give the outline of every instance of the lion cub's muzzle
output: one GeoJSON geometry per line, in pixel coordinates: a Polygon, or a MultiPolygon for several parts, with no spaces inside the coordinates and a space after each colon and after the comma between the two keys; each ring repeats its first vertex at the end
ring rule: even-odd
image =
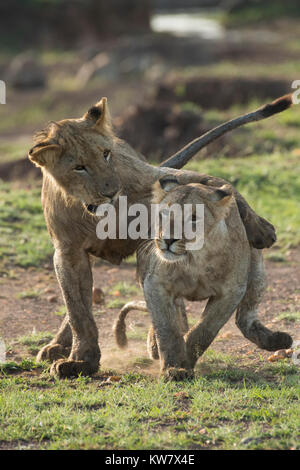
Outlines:
{"type": "Polygon", "coordinates": [[[186,253],[185,245],[184,241],[180,239],[170,238],[158,238],[160,239],[156,239],[156,245],[162,257],[169,260],[184,256],[186,253]]]}
{"type": "Polygon", "coordinates": [[[97,208],[102,204],[110,204],[115,205],[120,195],[122,190],[120,188],[119,190],[115,192],[112,194],[101,194],[101,199],[91,204],[85,203],[84,204],[86,208],[90,213],[95,214],[96,214],[97,208]]]}

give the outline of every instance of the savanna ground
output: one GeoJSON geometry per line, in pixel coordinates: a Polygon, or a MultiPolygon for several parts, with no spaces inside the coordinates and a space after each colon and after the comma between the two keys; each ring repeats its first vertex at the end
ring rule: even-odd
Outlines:
{"type": "MultiPolygon", "coordinates": [[[[159,364],[147,358],[146,339],[150,316],[142,312],[130,312],[127,322],[129,349],[120,351],[115,344],[111,327],[120,307],[133,298],[142,298],[142,293],[135,280],[134,257],[119,267],[97,261],[94,268],[94,285],[104,291],[104,303],[93,305],[102,353],[101,370],[91,378],[81,377],[68,380],[58,380],[49,376],[49,363],[37,364],[34,359],[37,352],[55,333],[65,313],[62,299],[54,274],[51,258],[53,250],[45,227],[40,201],[40,179],[24,178],[0,183],[0,334],[6,345],[6,363],[1,365],[0,394],[0,449],[291,449],[299,449],[299,368],[290,358],[275,362],[267,361],[271,353],[262,351],[243,337],[231,319],[198,363],[194,381],[178,383],[166,383],[159,378],[159,364]]],[[[228,158],[228,149],[221,150],[216,158],[193,160],[187,168],[223,177],[233,183],[255,209],[277,227],[278,242],[265,255],[269,286],[260,308],[260,319],[271,329],[288,331],[296,341],[300,339],[300,185],[299,107],[294,108],[272,119],[237,131],[227,146],[240,149],[235,158],[228,158]]],[[[136,79],[132,77],[120,86],[103,81],[93,81],[79,94],[71,75],[78,65],[76,54],[54,52],[42,53],[41,58],[53,74],[46,92],[15,93],[8,97],[6,108],[0,108],[1,150],[2,161],[14,161],[24,156],[31,143],[31,133],[49,120],[82,114],[101,95],[109,95],[113,113],[117,115],[130,103],[141,101],[147,87],[152,85],[144,80],[139,82],[140,94],[136,95],[136,79]]],[[[172,71],[179,75],[211,74],[222,78],[237,74],[280,77],[293,80],[298,78],[300,67],[291,55],[299,52],[299,43],[291,39],[277,53],[288,58],[283,64],[273,57],[266,68],[261,58],[251,63],[222,62],[215,66],[190,68],[186,71],[172,71]]],[[[250,103],[242,106],[237,105],[225,110],[211,109],[203,112],[206,124],[211,127],[259,104],[250,103]]],[[[204,304],[187,302],[190,326],[198,320],[204,304]]],[[[183,102],[182,106],[193,108],[199,105],[183,102]]]]}

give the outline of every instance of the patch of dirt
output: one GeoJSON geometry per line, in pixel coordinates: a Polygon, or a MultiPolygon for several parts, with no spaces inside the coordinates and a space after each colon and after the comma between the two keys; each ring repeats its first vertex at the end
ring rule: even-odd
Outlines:
{"type": "MultiPolygon", "coordinates": [[[[19,360],[25,356],[30,357],[28,349],[17,341],[19,337],[42,331],[56,333],[63,317],[56,314],[64,303],[53,271],[50,267],[50,270],[17,269],[11,274],[12,278],[0,278],[0,298],[1,302],[0,321],[0,333],[7,346],[7,360],[19,360]],[[34,291],[37,295],[32,298],[20,298],[20,294],[34,291]],[[56,300],[49,302],[49,294],[56,300]]],[[[150,322],[149,314],[141,312],[131,312],[127,318],[128,349],[120,351],[115,343],[112,331],[112,324],[119,312],[119,308],[110,308],[104,305],[94,305],[94,313],[99,332],[99,340],[102,353],[101,366],[106,369],[113,369],[120,372],[132,371],[158,375],[159,365],[157,361],[144,360],[147,356],[145,339],[150,322]]],[[[300,248],[293,251],[287,263],[266,262],[269,286],[260,308],[260,319],[269,329],[287,331],[295,340],[300,339],[300,323],[285,321],[278,321],[277,316],[284,311],[299,311],[300,301],[300,248]]],[[[94,267],[94,285],[104,290],[106,304],[115,299],[125,303],[134,298],[143,298],[141,289],[137,294],[122,295],[112,287],[121,281],[131,284],[135,284],[135,266],[126,264],[118,268],[103,263],[94,267]]],[[[267,359],[270,353],[261,350],[244,338],[235,325],[234,315],[221,331],[211,346],[212,349],[225,353],[239,354],[257,363],[267,359]]],[[[204,306],[204,302],[186,302],[188,314],[191,323],[197,321],[204,306]]]]}

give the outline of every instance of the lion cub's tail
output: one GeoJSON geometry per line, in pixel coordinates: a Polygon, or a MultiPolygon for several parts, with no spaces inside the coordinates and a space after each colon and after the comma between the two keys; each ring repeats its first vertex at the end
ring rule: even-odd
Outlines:
{"type": "Polygon", "coordinates": [[[263,106],[252,112],[248,113],[226,122],[207,132],[198,138],[189,143],[184,147],[159,165],[161,167],[166,167],[178,169],[182,168],[190,159],[204,147],[219,137],[230,131],[248,123],[262,120],[287,109],[293,104],[292,94],[287,94],[277,99],[271,103],[263,106]]]}
{"type": "Polygon", "coordinates": [[[126,327],[125,320],[128,313],[132,310],[148,311],[145,301],[132,301],[125,304],[120,311],[118,316],[113,325],[113,330],[116,342],[120,348],[126,348],[128,343],[126,333],[126,327]]]}

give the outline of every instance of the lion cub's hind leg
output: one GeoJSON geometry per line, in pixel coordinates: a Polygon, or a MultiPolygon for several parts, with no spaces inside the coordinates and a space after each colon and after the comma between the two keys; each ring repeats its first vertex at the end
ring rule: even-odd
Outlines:
{"type": "Polygon", "coordinates": [[[261,252],[255,249],[251,249],[251,268],[246,293],[237,309],[236,320],[236,324],[245,337],[262,349],[270,351],[275,351],[281,349],[285,349],[290,347],[293,341],[290,335],[284,332],[273,332],[264,326],[257,318],[258,312],[258,308],[266,289],[266,278],[263,260],[261,252]]]}
{"type": "Polygon", "coordinates": [[[52,362],[65,357],[68,357],[70,353],[72,344],[72,333],[71,328],[69,324],[67,316],[66,316],[63,321],[58,332],[52,340],[39,351],[36,358],[37,362],[45,361],[46,360],[52,362]]]}

